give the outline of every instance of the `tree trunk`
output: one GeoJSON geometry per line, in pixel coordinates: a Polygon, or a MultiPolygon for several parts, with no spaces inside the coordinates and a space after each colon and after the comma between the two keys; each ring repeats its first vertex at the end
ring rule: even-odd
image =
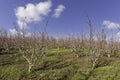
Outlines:
{"type": "Polygon", "coordinates": [[[31,72],[31,70],[33,66],[32,64],[29,64],[28,72],[31,72]]]}

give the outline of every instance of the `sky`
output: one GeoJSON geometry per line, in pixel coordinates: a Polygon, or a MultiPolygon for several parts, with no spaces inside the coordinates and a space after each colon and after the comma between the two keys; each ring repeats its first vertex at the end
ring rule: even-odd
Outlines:
{"type": "Polygon", "coordinates": [[[46,28],[48,33],[54,36],[64,36],[70,34],[78,33],[85,32],[83,33],[88,33],[89,29],[87,22],[88,21],[86,15],[87,14],[88,14],[93,24],[96,31],[100,31],[100,29],[104,26],[105,26],[105,30],[108,35],[110,35],[113,33],[118,37],[120,36],[120,32],[119,32],[118,28],[120,28],[120,0],[0,0],[0,27],[4,28],[5,29],[12,34],[15,34],[16,32],[14,28],[16,24],[19,29],[26,29],[27,32],[28,30],[28,34],[36,27],[37,29],[42,31],[44,28],[47,22],[48,22],[48,24],[46,28]]]}

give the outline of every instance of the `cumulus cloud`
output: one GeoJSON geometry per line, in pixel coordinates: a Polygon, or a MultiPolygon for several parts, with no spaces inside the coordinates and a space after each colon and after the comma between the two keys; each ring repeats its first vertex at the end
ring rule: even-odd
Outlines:
{"type": "Polygon", "coordinates": [[[116,36],[116,40],[119,41],[120,41],[120,31],[118,32],[117,32],[116,36]]]}
{"type": "MultiPolygon", "coordinates": [[[[19,32],[15,29],[9,29],[10,35],[14,36],[19,34],[22,35],[23,35],[23,34],[20,30],[19,32]]],[[[28,32],[24,34],[26,37],[28,37],[32,35],[32,33],[28,32]]]]}
{"type": "Polygon", "coordinates": [[[120,32],[118,32],[117,35],[120,39],[120,32]]]}
{"type": "Polygon", "coordinates": [[[9,29],[9,31],[11,35],[15,35],[19,33],[15,30],[17,29],[9,29]]]}
{"type": "Polygon", "coordinates": [[[54,11],[54,15],[53,16],[57,18],[58,18],[65,9],[65,6],[61,5],[58,5],[56,9],[54,11]]]}
{"type": "Polygon", "coordinates": [[[32,35],[32,33],[28,32],[24,35],[27,37],[33,36],[32,35]]]}
{"type": "Polygon", "coordinates": [[[15,14],[17,18],[17,24],[19,25],[20,29],[26,29],[27,28],[27,24],[33,22],[38,21],[42,21],[42,19],[50,13],[52,4],[50,0],[49,0],[45,2],[41,2],[37,4],[33,4],[31,3],[27,4],[24,8],[24,6],[20,6],[15,9],[15,14]]]}
{"type": "Polygon", "coordinates": [[[110,22],[112,21],[105,20],[104,22],[103,20],[103,25],[109,29],[115,29],[120,28],[120,24],[115,22],[110,22]]]}

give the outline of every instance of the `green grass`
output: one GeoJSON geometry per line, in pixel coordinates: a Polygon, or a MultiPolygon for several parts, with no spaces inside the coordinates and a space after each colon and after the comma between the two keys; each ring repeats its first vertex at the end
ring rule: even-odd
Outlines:
{"type": "MultiPolygon", "coordinates": [[[[97,68],[91,71],[91,68],[89,62],[89,58],[88,56],[84,56],[79,58],[76,57],[76,54],[70,52],[70,49],[59,48],[61,49],[53,48],[55,49],[50,49],[48,54],[45,56],[44,56],[37,61],[35,66],[33,68],[33,72],[29,73],[28,74],[27,68],[28,70],[28,65],[26,61],[21,55],[16,52],[14,54],[10,54],[0,55],[0,80],[119,80],[120,78],[120,67],[119,69],[120,63],[120,58],[118,57],[114,57],[114,56],[110,58],[105,58],[106,60],[104,64],[106,64],[107,65],[100,66],[97,68]]],[[[119,55],[119,53],[116,54],[119,55]]]]}
{"type": "Polygon", "coordinates": [[[56,48],[53,48],[55,49],[50,49],[50,51],[48,52],[53,53],[66,53],[70,52],[70,49],[58,48],[60,49],[56,48]]]}
{"type": "Polygon", "coordinates": [[[8,66],[0,67],[0,79],[4,80],[8,79],[6,80],[20,80],[24,75],[26,71],[25,72],[24,68],[18,65],[10,65],[8,66]]]}
{"type": "Polygon", "coordinates": [[[120,78],[120,71],[119,67],[110,66],[106,66],[104,67],[100,67],[94,70],[91,76],[90,75],[90,80],[119,80],[120,78]]]}

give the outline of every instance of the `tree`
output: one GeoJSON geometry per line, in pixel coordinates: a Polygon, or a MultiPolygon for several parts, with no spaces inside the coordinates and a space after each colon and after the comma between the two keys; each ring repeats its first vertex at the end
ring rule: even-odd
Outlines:
{"type": "Polygon", "coordinates": [[[41,36],[35,29],[33,33],[30,34],[32,35],[26,36],[26,34],[27,34],[25,29],[24,28],[24,22],[23,25],[23,29],[21,30],[16,29],[18,30],[16,30],[18,34],[17,33],[16,39],[16,43],[19,50],[19,52],[27,62],[28,64],[28,71],[31,72],[32,68],[35,64],[37,60],[41,58],[41,57],[47,53],[47,48],[46,50],[47,46],[44,44],[46,43],[45,40],[46,36],[44,32],[42,32],[41,36]]]}

